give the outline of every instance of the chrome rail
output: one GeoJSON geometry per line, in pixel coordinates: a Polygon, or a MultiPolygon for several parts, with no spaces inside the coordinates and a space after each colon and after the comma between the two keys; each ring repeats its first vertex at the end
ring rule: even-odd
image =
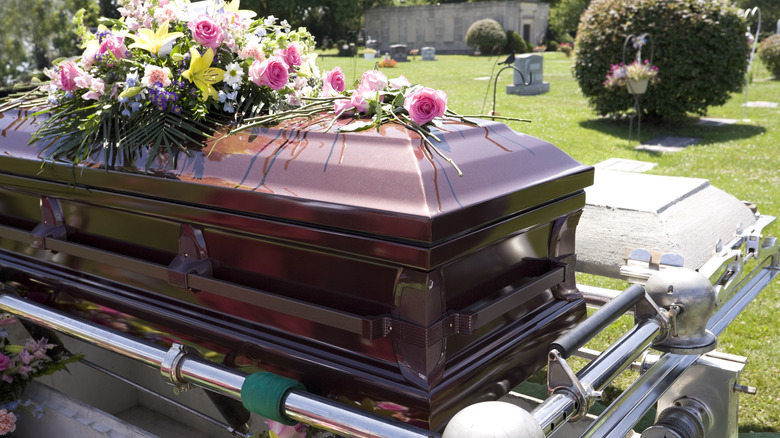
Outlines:
{"type": "MultiPolygon", "coordinates": [[[[170,379],[174,385],[191,384],[241,401],[241,389],[247,374],[207,360],[196,355],[188,354],[178,344],[167,350],[161,347],[88,322],[78,320],[72,317],[9,293],[0,291],[0,310],[12,313],[37,325],[60,332],[162,370],[163,374],[170,373],[170,379]]],[[[284,400],[284,411],[290,418],[351,438],[435,438],[440,436],[429,431],[389,419],[302,391],[294,390],[288,392],[284,400]]]]}

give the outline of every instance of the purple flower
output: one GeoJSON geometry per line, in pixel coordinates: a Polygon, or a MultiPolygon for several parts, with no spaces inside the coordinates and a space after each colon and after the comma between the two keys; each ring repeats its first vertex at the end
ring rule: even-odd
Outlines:
{"type": "Polygon", "coordinates": [[[11,360],[11,358],[0,353],[0,371],[2,371],[6,370],[10,368],[11,360]]]}

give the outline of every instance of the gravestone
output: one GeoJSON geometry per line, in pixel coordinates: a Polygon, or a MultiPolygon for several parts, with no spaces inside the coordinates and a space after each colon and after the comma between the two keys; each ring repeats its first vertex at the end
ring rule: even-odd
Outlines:
{"type": "Polygon", "coordinates": [[[421,50],[422,61],[435,61],[435,48],[433,47],[424,47],[421,50]]]}
{"type": "Polygon", "coordinates": [[[392,59],[398,62],[404,62],[408,61],[407,56],[407,45],[403,44],[390,45],[390,55],[392,59]]]}
{"type": "Polygon", "coordinates": [[[543,82],[543,56],[536,54],[523,54],[515,56],[514,67],[515,67],[513,85],[508,85],[506,89],[507,94],[530,95],[537,95],[549,92],[550,88],[549,82],[543,82]]]}

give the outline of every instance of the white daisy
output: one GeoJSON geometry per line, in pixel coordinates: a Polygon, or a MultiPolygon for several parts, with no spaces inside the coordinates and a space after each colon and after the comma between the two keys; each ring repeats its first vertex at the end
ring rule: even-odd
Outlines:
{"type": "Polygon", "coordinates": [[[241,83],[244,74],[243,70],[239,64],[234,62],[227,65],[226,68],[223,79],[226,84],[233,86],[241,83]]]}

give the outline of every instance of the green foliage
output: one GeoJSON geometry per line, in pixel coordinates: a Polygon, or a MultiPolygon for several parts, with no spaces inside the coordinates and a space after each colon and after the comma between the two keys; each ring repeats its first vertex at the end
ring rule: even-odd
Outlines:
{"type": "Polygon", "coordinates": [[[557,41],[551,40],[547,42],[546,46],[546,50],[549,51],[557,51],[559,47],[559,43],[557,41]]]}
{"type": "Polygon", "coordinates": [[[774,77],[780,79],[780,35],[775,34],[767,38],[761,42],[758,54],[761,60],[774,77]]]}
{"type": "MultiPolygon", "coordinates": [[[[679,119],[689,113],[705,114],[709,106],[724,105],[730,93],[742,90],[747,66],[748,47],[745,35],[745,21],[734,6],[725,0],[702,1],[694,0],[602,0],[593,2],[581,19],[575,48],[576,60],[573,71],[583,93],[597,112],[603,115],[621,113],[633,107],[633,99],[623,89],[608,89],[602,84],[612,65],[623,61],[623,47],[626,36],[650,33],[654,45],[653,64],[659,67],[659,83],[648,91],[642,101],[643,112],[652,116],[670,120],[679,119]]],[[[633,61],[634,51],[629,45],[625,62],[633,61]]],[[[643,56],[646,60],[651,54],[646,46],[643,56]]]]}
{"type": "Polygon", "coordinates": [[[486,18],[477,21],[472,24],[467,31],[465,41],[467,45],[479,50],[483,54],[490,54],[499,53],[506,43],[507,37],[501,25],[495,20],[486,18]]]}
{"type": "MultiPolygon", "coordinates": [[[[762,21],[761,26],[761,34],[763,35],[775,33],[777,29],[777,21],[780,17],[780,1],[774,0],[734,0],[734,3],[740,8],[746,10],[751,10],[755,7],[759,7],[762,21]]],[[[754,14],[748,18],[748,22],[751,28],[752,32],[756,32],[758,21],[758,14],[754,14]]]]}
{"type": "Polygon", "coordinates": [[[524,40],[520,34],[513,30],[506,31],[507,42],[504,50],[507,54],[513,52],[519,54],[523,54],[532,51],[533,47],[529,47],[528,43],[524,40]]]}
{"type": "Polygon", "coordinates": [[[549,21],[550,27],[555,33],[561,42],[567,42],[563,35],[571,36],[575,34],[581,16],[590,4],[591,0],[561,0],[551,8],[549,21]]]}
{"type": "Polygon", "coordinates": [[[375,7],[394,6],[393,0],[331,0],[324,2],[317,0],[241,0],[241,8],[254,10],[261,16],[273,15],[288,21],[292,28],[305,27],[315,38],[319,42],[324,41],[326,36],[330,42],[344,39],[350,42],[357,42],[362,24],[364,10],[375,7]]]}
{"type": "Polygon", "coordinates": [[[49,66],[52,60],[64,56],[72,56],[80,52],[75,36],[72,32],[71,21],[78,9],[86,9],[85,22],[96,27],[99,10],[97,3],[92,0],[68,0],[53,2],[46,0],[1,0],[0,5],[0,66],[0,88],[15,83],[27,81],[33,71],[49,66]]]}

